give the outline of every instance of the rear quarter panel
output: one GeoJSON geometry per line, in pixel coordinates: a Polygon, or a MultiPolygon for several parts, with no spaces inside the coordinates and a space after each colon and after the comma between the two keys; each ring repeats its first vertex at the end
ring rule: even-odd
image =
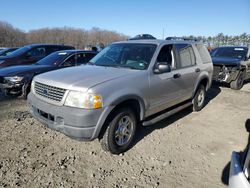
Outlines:
{"type": "Polygon", "coordinates": [[[197,64],[200,69],[201,70],[199,75],[197,79],[195,84],[194,91],[195,92],[199,84],[202,79],[206,78],[208,79],[208,83],[206,89],[207,90],[211,87],[212,81],[213,71],[213,67],[212,60],[208,51],[207,52],[208,56],[210,57],[208,62],[203,63],[200,54],[197,49],[195,45],[193,47],[196,57],[196,60],[197,64]]]}

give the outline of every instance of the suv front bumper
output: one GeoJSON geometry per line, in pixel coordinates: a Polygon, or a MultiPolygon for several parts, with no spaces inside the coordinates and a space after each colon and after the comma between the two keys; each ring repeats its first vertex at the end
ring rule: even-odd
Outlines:
{"type": "Polygon", "coordinates": [[[52,129],[60,132],[72,138],[79,140],[94,140],[97,136],[96,131],[97,125],[102,114],[104,110],[103,108],[98,109],[94,110],[89,110],[69,107],[63,106],[59,106],[53,105],[43,101],[38,98],[31,92],[28,96],[28,106],[31,113],[36,119],[48,127],[52,129]]]}
{"type": "Polygon", "coordinates": [[[236,80],[240,71],[239,69],[235,69],[228,67],[216,66],[214,64],[213,79],[215,81],[227,83],[231,83],[229,82],[236,80]]]}

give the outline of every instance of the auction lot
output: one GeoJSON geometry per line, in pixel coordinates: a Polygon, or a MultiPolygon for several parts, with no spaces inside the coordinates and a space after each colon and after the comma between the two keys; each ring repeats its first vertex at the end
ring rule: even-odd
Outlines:
{"type": "Polygon", "coordinates": [[[136,139],[133,147],[123,155],[115,156],[102,150],[97,140],[92,142],[82,142],[73,140],[60,133],[48,129],[31,117],[27,111],[26,101],[20,99],[0,97],[0,187],[10,187],[14,186],[29,187],[191,187],[227,187],[229,162],[233,150],[238,151],[242,150],[247,146],[248,135],[245,129],[245,122],[250,116],[250,82],[240,91],[235,91],[228,88],[215,86],[209,91],[207,104],[201,112],[195,113],[187,109],[161,122],[149,127],[143,127],[138,130],[136,139]]]}

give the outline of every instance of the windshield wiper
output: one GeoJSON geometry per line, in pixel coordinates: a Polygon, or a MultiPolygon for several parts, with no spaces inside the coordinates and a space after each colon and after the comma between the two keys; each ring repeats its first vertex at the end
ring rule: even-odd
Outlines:
{"type": "Polygon", "coordinates": [[[128,69],[141,70],[134,67],[126,65],[112,64],[94,64],[97,66],[111,67],[116,68],[126,68],[128,69]]]}
{"type": "Polygon", "coordinates": [[[121,68],[125,68],[139,70],[136,68],[131,66],[125,65],[117,65],[114,67],[121,68]]]}

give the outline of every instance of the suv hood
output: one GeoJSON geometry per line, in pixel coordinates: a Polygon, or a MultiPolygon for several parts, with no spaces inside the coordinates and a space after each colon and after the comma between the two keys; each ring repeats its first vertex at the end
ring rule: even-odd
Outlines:
{"type": "Polygon", "coordinates": [[[13,66],[2,68],[0,70],[0,76],[6,77],[9,76],[18,76],[31,74],[36,73],[40,73],[38,72],[51,69],[54,68],[49,66],[43,65],[29,65],[25,66],[13,66]]]}
{"type": "Polygon", "coordinates": [[[141,70],[134,70],[123,68],[104,67],[100,66],[88,65],[82,65],[84,66],[73,67],[49,72],[39,75],[34,78],[34,81],[41,82],[41,83],[61,88],[69,90],[74,90],[78,91],[87,92],[88,89],[97,85],[105,82],[132,74],[137,72],[141,70]]]}
{"type": "Polygon", "coordinates": [[[228,58],[218,57],[214,57],[213,56],[212,61],[214,65],[218,65],[233,66],[238,66],[241,62],[241,60],[240,59],[228,58]]]}

